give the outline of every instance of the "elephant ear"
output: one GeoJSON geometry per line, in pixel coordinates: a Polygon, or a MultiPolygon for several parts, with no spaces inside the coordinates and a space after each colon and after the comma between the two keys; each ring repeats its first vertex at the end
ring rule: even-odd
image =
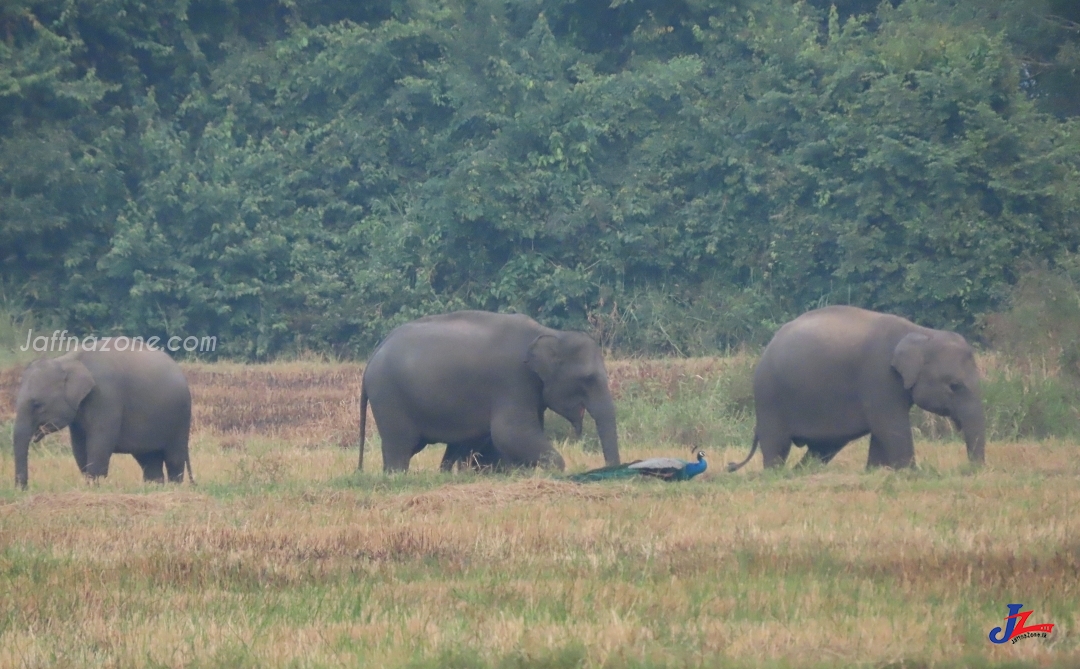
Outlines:
{"type": "Polygon", "coordinates": [[[905,390],[910,390],[915,384],[925,361],[925,347],[930,338],[926,335],[918,333],[909,333],[901,339],[895,348],[892,357],[891,366],[899,372],[903,380],[905,390]]]}
{"type": "Polygon", "coordinates": [[[544,383],[548,383],[553,379],[562,360],[562,352],[559,338],[553,335],[545,334],[537,337],[530,345],[524,362],[526,366],[538,375],[544,383]]]}
{"type": "Polygon", "coordinates": [[[60,367],[66,373],[64,393],[65,399],[72,409],[77,409],[85,397],[94,388],[95,380],[91,373],[82,362],[73,359],[60,361],[60,367]]]}

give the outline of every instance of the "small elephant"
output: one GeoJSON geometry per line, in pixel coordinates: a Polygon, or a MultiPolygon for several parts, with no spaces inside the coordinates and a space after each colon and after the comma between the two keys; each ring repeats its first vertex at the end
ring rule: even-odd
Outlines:
{"type": "Polygon", "coordinates": [[[914,466],[915,459],[909,412],[913,404],[935,414],[947,416],[964,435],[969,461],[980,465],[984,461],[985,423],[978,372],[972,348],[960,334],[921,327],[901,317],[848,306],[831,306],[807,312],[781,327],[766,347],[756,367],[753,381],[756,415],[755,435],[751,452],[743,462],[729,464],[728,471],[735,471],[750,461],[760,444],[765,468],[782,466],[793,443],[809,448],[800,465],[815,459],[827,464],[849,441],[871,434],[867,467],[883,466],[897,468],[914,466]]]}
{"type": "Polygon", "coordinates": [[[368,402],[382,441],[384,471],[407,470],[412,456],[431,443],[450,443],[442,465],[446,470],[478,449],[483,462],[509,466],[544,466],[564,470],[564,462],[543,431],[543,414],[548,407],[568,420],[579,435],[585,410],[596,423],[606,463],[619,464],[615,410],[600,349],[586,333],[552,330],[525,316],[477,311],[461,311],[418,319],[394,329],[376,349],[365,368],[361,390],[360,469],[362,469],[368,402]]]}
{"type": "Polygon", "coordinates": [[[163,482],[163,465],[171,482],[182,482],[185,466],[191,479],[188,444],[191,413],[191,398],[187,382],[179,366],[169,355],[159,350],[114,351],[77,350],[56,358],[35,360],[24,370],[16,399],[16,416],[13,437],[17,487],[25,489],[28,482],[28,451],[31,440],[38,441],[47,434],[69,427],[73,454],[81,472],[90,479],[107,476],[112,453],[131,453],[140,464],[145,481],[163,482]]]}

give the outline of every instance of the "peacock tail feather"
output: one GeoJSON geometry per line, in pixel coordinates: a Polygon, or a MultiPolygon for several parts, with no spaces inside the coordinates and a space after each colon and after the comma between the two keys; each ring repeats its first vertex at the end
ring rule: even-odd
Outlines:
{"type": "Polygon", "coordinates": [[[651,458],[618,465],[608,466],[568,476],[567,480],[578,482],[584,482],[631,478],[642,476],[657,478],[670,481],[681,481],[688,480],[701,473],[707,469],[704,452],[699,451],[697,455],[697,461],[691,462],[675,458],[651,458]]]}

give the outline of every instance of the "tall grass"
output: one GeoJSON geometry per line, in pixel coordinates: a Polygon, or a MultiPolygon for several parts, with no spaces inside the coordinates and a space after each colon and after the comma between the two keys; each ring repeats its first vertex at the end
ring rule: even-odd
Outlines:
{"type": "Polygon", "coordinates": [[[40,354],[30,351],[20,351],[21,347],[25,346],[28,330],[35,327],[35,320],[31,314],[19,312],[10,308],[0,301],[0,368],[6,367],[31,360],[40,354]]]}

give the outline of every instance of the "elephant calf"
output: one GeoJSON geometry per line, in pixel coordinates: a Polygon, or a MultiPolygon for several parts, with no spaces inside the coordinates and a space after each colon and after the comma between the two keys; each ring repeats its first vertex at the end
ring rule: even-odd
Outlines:
{"type": "Polygon", "coordinates": [[[933,413],[949,417],[964,435],[969,461],[980,464],[984,461],[985,423],[978,372],[971,347],[960,334],[921,327],[901,317],[845,306],[832,306],[805,313],[781,327],[766,347],[755,370],[753,383],[757,424],[752,449],[745,461],[728,465],[731,472],[748,463],[760,445],[765,468],[778,467],[786,461],[792,443],[809,448],[800,465],[812,458],[828,463],[847,443],[870,433],[868,466],[909,467],[914,465],[914,451],[909,412],[913,404],[933,413]]]}
{"type": "Polygon", "coordinates": [[[483,465],[542,465],[562,470],[565,463],[543,432],[543,416],[547,407],[568,419],[579,435],[585,410],[595,419],[606,463],[619,464],[615,411],[600,348],[586,333],[551,330],[525,316],[476,311],[461,311],[419,319],[395,328],[377,348],[365,368],[361,391],[360,470],[363,462],[367,408],[369,402],[382,442],[383,464],[386,471],[407,470],[411,457],[432,442],[449,444],[443,463],[444,470],[476,453],[483,465]]]}
{"type": "Polygon", "coordinates": [[[180,368],[170,356],[160,350],[108,351],[78,350],[53,359],[38,359],[24,370],[16,400],[16,418],[13,435],[17,487],[26,488],[28,481],[28,451],[31,440],[36,442],[49,433],[69,427],[72,449],[80,471],[90,478],[107,476],[112,453],[131,453],[140,464],[145,481],[164,482],[163,466],[171,482],[183,481],[185,465],[191,476],[188,445],[191,411],[191,399],[188,384],[180,368]]]}

